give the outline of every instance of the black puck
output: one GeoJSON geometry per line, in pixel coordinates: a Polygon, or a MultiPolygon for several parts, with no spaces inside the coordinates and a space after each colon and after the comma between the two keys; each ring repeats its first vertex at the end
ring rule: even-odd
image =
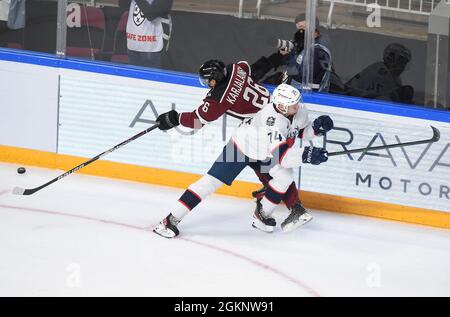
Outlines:
{"type": "Polygon", "coordinates": [[[25,173],[26,171],[27,170],[23,167],[19,167],[17,170],[18,173],[21,174],[25,173]]]}

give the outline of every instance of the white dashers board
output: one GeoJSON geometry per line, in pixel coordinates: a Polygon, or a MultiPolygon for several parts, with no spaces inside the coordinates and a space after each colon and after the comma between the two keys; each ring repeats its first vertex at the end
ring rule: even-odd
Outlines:
{"type": "MultiPolygon", "coordinates": [[[[306,165],[301,168],[298,187],[309,191],[438,210],[450,212],[450,125],[443,123],[311,104],[307,104],[311,120],[323,114],[330,114],[335,122],[335,129],[324,138],[317,139],[315,143],[332,151],[427,139],[432,136],[431,124],[441,130],[441,139],[438,143],[332,157],[327,163],[319,166],[306,165]]],[[[59,143],[59,153],[91,157],[116,144],[150,125],[157,115],[173,108],[179,111],[192,111],[199,105],[207,90],[200,88],[149,81],[140,81],[140,85],[135,85],[134,80],[127,78],[115,78],[109,81],[112,76],[93,74],[87,74],[80,77],[68,72],[61,79],[59,143]]],[[[167,132],[155,131],[112,154],[106,159],[114,161],[199,174],[205,174],[240,121],[231,117],[221,118],[193,135],[180,129],[167,132]]],[[[238,180],[257,181],[252,170],[248,169],[239,176],[238,180]]]]}
{"type": "MultiPolygon", "coordinates": [[[[173,108],[179,111],[193,111],[200,103],[208,90],[195,86],[194,79],[188,75],[142,71],[112,65],[89,62],[66,61],[47,56],[32,57],[19,55],[20,62],[0,61],[0,76],[2,99],[0,110],[0,144],[85,157],[92,157],[110,148],[151,125],[159,114],[173,108]]],[[[335,120],[335,128],[324,138],[316,140],[317,145],[324,146],[330,151],[338,151],[355,148],[426,139],[432,136],[431,124],[441,130],[441,141],[429,145],[422,145],[349,155],[331,157],[327,163],[319,166],[303,166],[297,173],[298,186],[308,191],[450,212],[450,124],[446,112],[441,114],[447,119],[440,121],[439,113],[425,110],[380,103],[380,107],[393,114],[378,113],[372,101],[348,99],[354,105],[328,106],[316,104],[308,104],[311,120],[320,115],[328,114],[335,120]],[[414,118],[429,116],[438,121],[414,118]],[[423,111],[424,116],[413,115],[418,111],[423,111]]],[[[191,131],[178,129],[167,132],[156,130],[105,157],[104,159],[150,167],[200,174],[206,173],[239,123],[237,119],[225,116],[192,135],[191,131]]],[[[241,174],[238,179],[248,181],[258,181],[250,169],[241,174]]],[[[0,58],[6,53],[0,51],[0,58]]]]}

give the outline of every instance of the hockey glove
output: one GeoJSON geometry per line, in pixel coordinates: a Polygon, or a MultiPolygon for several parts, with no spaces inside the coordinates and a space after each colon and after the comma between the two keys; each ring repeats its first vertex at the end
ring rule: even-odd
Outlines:
{"type": "Polygon", "coordinates": [[[334,126],[333,120],[328,116],[326,115],[322,115],[313,121],[312,126],[313,129],[316,136],[321,136],[331,130],[334,126]]]}
{"type": "Polygon", "coordinates": [[[302,158],[303,163],[309,163],[314,165],[318,165],[328,160],[328,155],[327,157],[328,152],[322,148],[306,146],[303,153],[302,158]]]}
{"type": "Polygon", "coordinates": [[[157,127],[161,130],[168,130],[177,126],[180,124],[179,119],[179,115],[177,111],[173,110],[170,111],[159,115],[156,121],[160,125],[157,127]]]}

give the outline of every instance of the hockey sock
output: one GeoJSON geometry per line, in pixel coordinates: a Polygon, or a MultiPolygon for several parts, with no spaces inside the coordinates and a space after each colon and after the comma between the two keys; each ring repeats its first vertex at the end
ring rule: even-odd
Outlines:
{"type": "Polygon", "coordinates": [[[205,175],[194,183],[189,186],[189,187],[183,194],[178,201],[179,202],[176,206],[172,211],[172,215],[181,220],[186,214],[197,206],[201,201],[214,192],[224,184],[210,175],[205,175]]]}
{"type": "Polygon", "coordinates": [[[291,183],[291,184],[286,192],[283,197],[283,201],[285,202],[287,208],[291,209],[295,204],[300,202],[298,191],[295,182],[291,183]]]}
{"type": "Polygon", "coordinates": [[[172,212],[172,215],[181,220],[186,214],[194,208],[200,203],[202,199],[198,194],[193,191],[189,189],[187,189],[179,199],[178,202],[177,207],[179,208],[175,208],[172,212]]]}
{"type": "Polygon", "coordinates": [[[269,183],[269,185],[265,193],[265,195],[261,201],[263,212],[263,216],[268,217],[273,213],[273,211],[277,205],[281,202],[282,197],[284,196],[284,192],[279,192],[272,188],[269,183]]]}

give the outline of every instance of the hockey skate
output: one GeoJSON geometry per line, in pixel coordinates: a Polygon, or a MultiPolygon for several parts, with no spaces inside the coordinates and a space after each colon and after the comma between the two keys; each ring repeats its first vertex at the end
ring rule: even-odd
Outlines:
{"type": "Polygon", "coordinates": [[[252,225],[253,227],[265,232],[269,233],[273,232],[275,225],[276,227],[276,223],[275,219],[269,216],[269,217],[264,216],[263,213],[262,205],[260,202],[262,198],[261,198],[257,200],[257,205],[255,211],[253,215],[253,221],[252,225]]]}
{"type": "Polygon", "coordinates": [[[281,227],[284,232],[288,232],[293,230],[307,223],[312,220],[313,217],[310,215],[300,202],[298,202],[291,208],[291,212],[289,216],[285,219],[281,225],[281,227]]]}
{"type": "Polygon", "coordinates": [[[176,218],[171,214],[170,214],[160,222],[153,230],[155,233],[166,238],[173,238],[179,235],[179,231],[177,227],[177,226],[180,221],[180,220],[176,218]]]}

